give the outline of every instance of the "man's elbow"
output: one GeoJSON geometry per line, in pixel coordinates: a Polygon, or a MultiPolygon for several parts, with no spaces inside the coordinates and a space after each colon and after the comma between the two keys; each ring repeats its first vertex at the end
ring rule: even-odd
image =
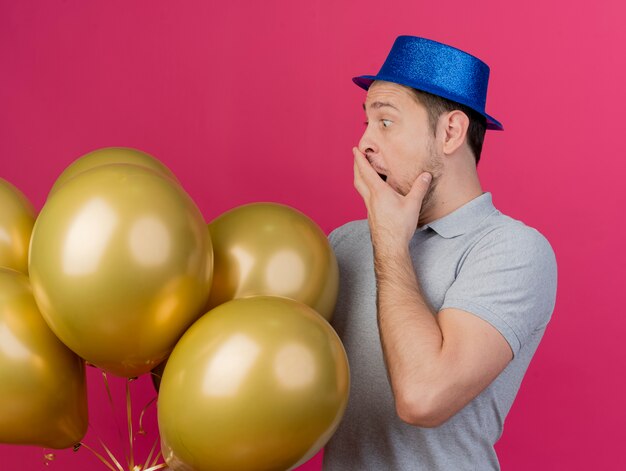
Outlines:
{"type": "Polygon", "coordinates": [[[433,428],[438,427],[447,421],[453,415],[437,402],[435,398],[417,397],[414,396],[396,400],[396,411],[399,418],[406,423],[410,425],[425,428],[433,428]]]}

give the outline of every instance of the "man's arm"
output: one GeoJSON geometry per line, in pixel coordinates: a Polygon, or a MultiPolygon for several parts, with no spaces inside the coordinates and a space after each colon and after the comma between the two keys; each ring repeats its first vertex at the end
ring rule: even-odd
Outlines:
{"type": "Polygon", "coordinates": [[[512,352],[510,346],[501,334],[487,322],[474,315],[458,309],[444,309],[435,315],[425,301],[419,287],[408,250],[391,251],[375,246],[375,266],[378,289],[378,321],[382,347],[399,417],[407,423],[424,427],[434,427],[440,425],[460,410],[490,384],[512,359],[512,352]]]}
{"type": "Polygon", "coordinates": [[[512,359],[513,353],[507,341],[493,326],[476,316],[458,309],[445,309],[435,315],[425,301],[419,286],[408,249],[408,245],[417,225],[422,200],[430,182],[429,174],[420,175],[407,196],[399,195],[381,180],[358,149],[354,149],[355,159],[355,186],[363,198],[367,207],[373,246],[378,295],[378,323],[385,361],[399,417],[406,422],[417,426],[432,427],[440,425],[461,409],[493,381],[512,359]]]}

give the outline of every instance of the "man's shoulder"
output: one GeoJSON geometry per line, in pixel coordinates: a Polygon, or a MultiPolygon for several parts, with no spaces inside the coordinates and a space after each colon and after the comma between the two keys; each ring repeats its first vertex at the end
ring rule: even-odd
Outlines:
{"type": "Polygon", "coordinates": [[[476,229],[475,238],[472,250],[490,254],[494,257],[500,256],[503,261],[511,261],[512,256],[529,261],[535,261],[541,265],[546,266],[556,264],[554,251],[548,239],[537,229],[521,221],[496,210],[476,229]]]}
{"type": "Polygon", "coordinates": [[[487,220],[483,228],[483,236],[494,239],[505,240],[513,244],[525,244],[533,246],[551,246],[546,237],[537,229],[520,220],[514,218],[496,210],[487,220]]]}
{"type": "Polygon", "coordinates": [[[370,237],[369,226],[367,220],[363,219],[364,220],[356,220],[348,222],[338,227],[331,232],[328,237],[331,244],[335,249],[341,245],[347,243],[351,245],[359,244],[361,242],[370,242],[370,237]]]}

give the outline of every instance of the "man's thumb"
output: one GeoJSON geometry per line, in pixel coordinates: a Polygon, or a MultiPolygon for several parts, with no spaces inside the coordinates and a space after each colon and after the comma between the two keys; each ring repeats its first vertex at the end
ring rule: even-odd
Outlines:
{"type": "Polygon", "coordinates": [[[429,172],[425,172],[420,174],[413,184],[408,196],[412,198],[421,202],[425,195],[429,187],[432,180],[432,176],[429,172]]]}

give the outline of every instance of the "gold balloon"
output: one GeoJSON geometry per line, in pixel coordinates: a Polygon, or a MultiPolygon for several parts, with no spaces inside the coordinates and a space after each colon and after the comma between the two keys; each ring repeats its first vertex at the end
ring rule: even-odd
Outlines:
{"type": "Polygon", "coordinates": [[[69,180],[83,172],[103,165],[114,164],[130,164],[152,169],[156,172],[179,183],[176,177],[169,168],[157,159],[146,153],[136,149],[121,147],[110,147],[96,150],[89,153],[79,158],[67,167],[57,179],[50,192],[49,197],[69,180]]]}
{"type": "Polygon", "coordinates": [[[66,448],[78,443],[86,432],[88,423],[85,372],[84,362],[57,339],[45,322],[37,308],[28,279],[25,275],[12,270],[0,269],[0,443],[27,444],[53,448],[66,448]]]}
{"type": "Polygon", "coordinates": [[[254,203],[238,207],[225,213],[210,223],[209,229],[213,243],[215,257],[214,278],[209,304],[209,309],[232,299],[258,295],[267,295],[287,297],[311,306],[327,320],[331,319],[338,294],[338,267],[334,253],[321,229],[309,218],[295,209],[275,203],[254,203]]]}
{"type": "Polygon", "coordinates": [[[0,267],[10,268],[28,274],[28,250],[30,238],[35,219],[35,212],[30,202],[18,189],[4,179],[0,178],[0,267]]]}
{"type": "Polygon", "coordinates": [[[58,337],[74,351],[94,365],[119,376],[132,377],[150,371],[166,357],[186,328],[204,312],[212,276],[212,249],[206,225],[196,205],[180,186],[148,169],[133,165],[111,164],[89,170],[68,181],[47,201],[38,218],[33,231],[29,266],[35,297],[45,319],[58,337]]]}
{"type": "Polygon", "coordinates": [[[185,333],[174,349],[167,363],[161,382],[158,405],[158,422],[166,461],[173,470],[216,471],[285,471],[312,457],[331,437],[340,421],[346,406],[349,390],[349,372],[346,354],[341,341],[328,322],[306,305],[286,298],[260,296],[235,300],[221,305],[203,316],[185,333]]]}

